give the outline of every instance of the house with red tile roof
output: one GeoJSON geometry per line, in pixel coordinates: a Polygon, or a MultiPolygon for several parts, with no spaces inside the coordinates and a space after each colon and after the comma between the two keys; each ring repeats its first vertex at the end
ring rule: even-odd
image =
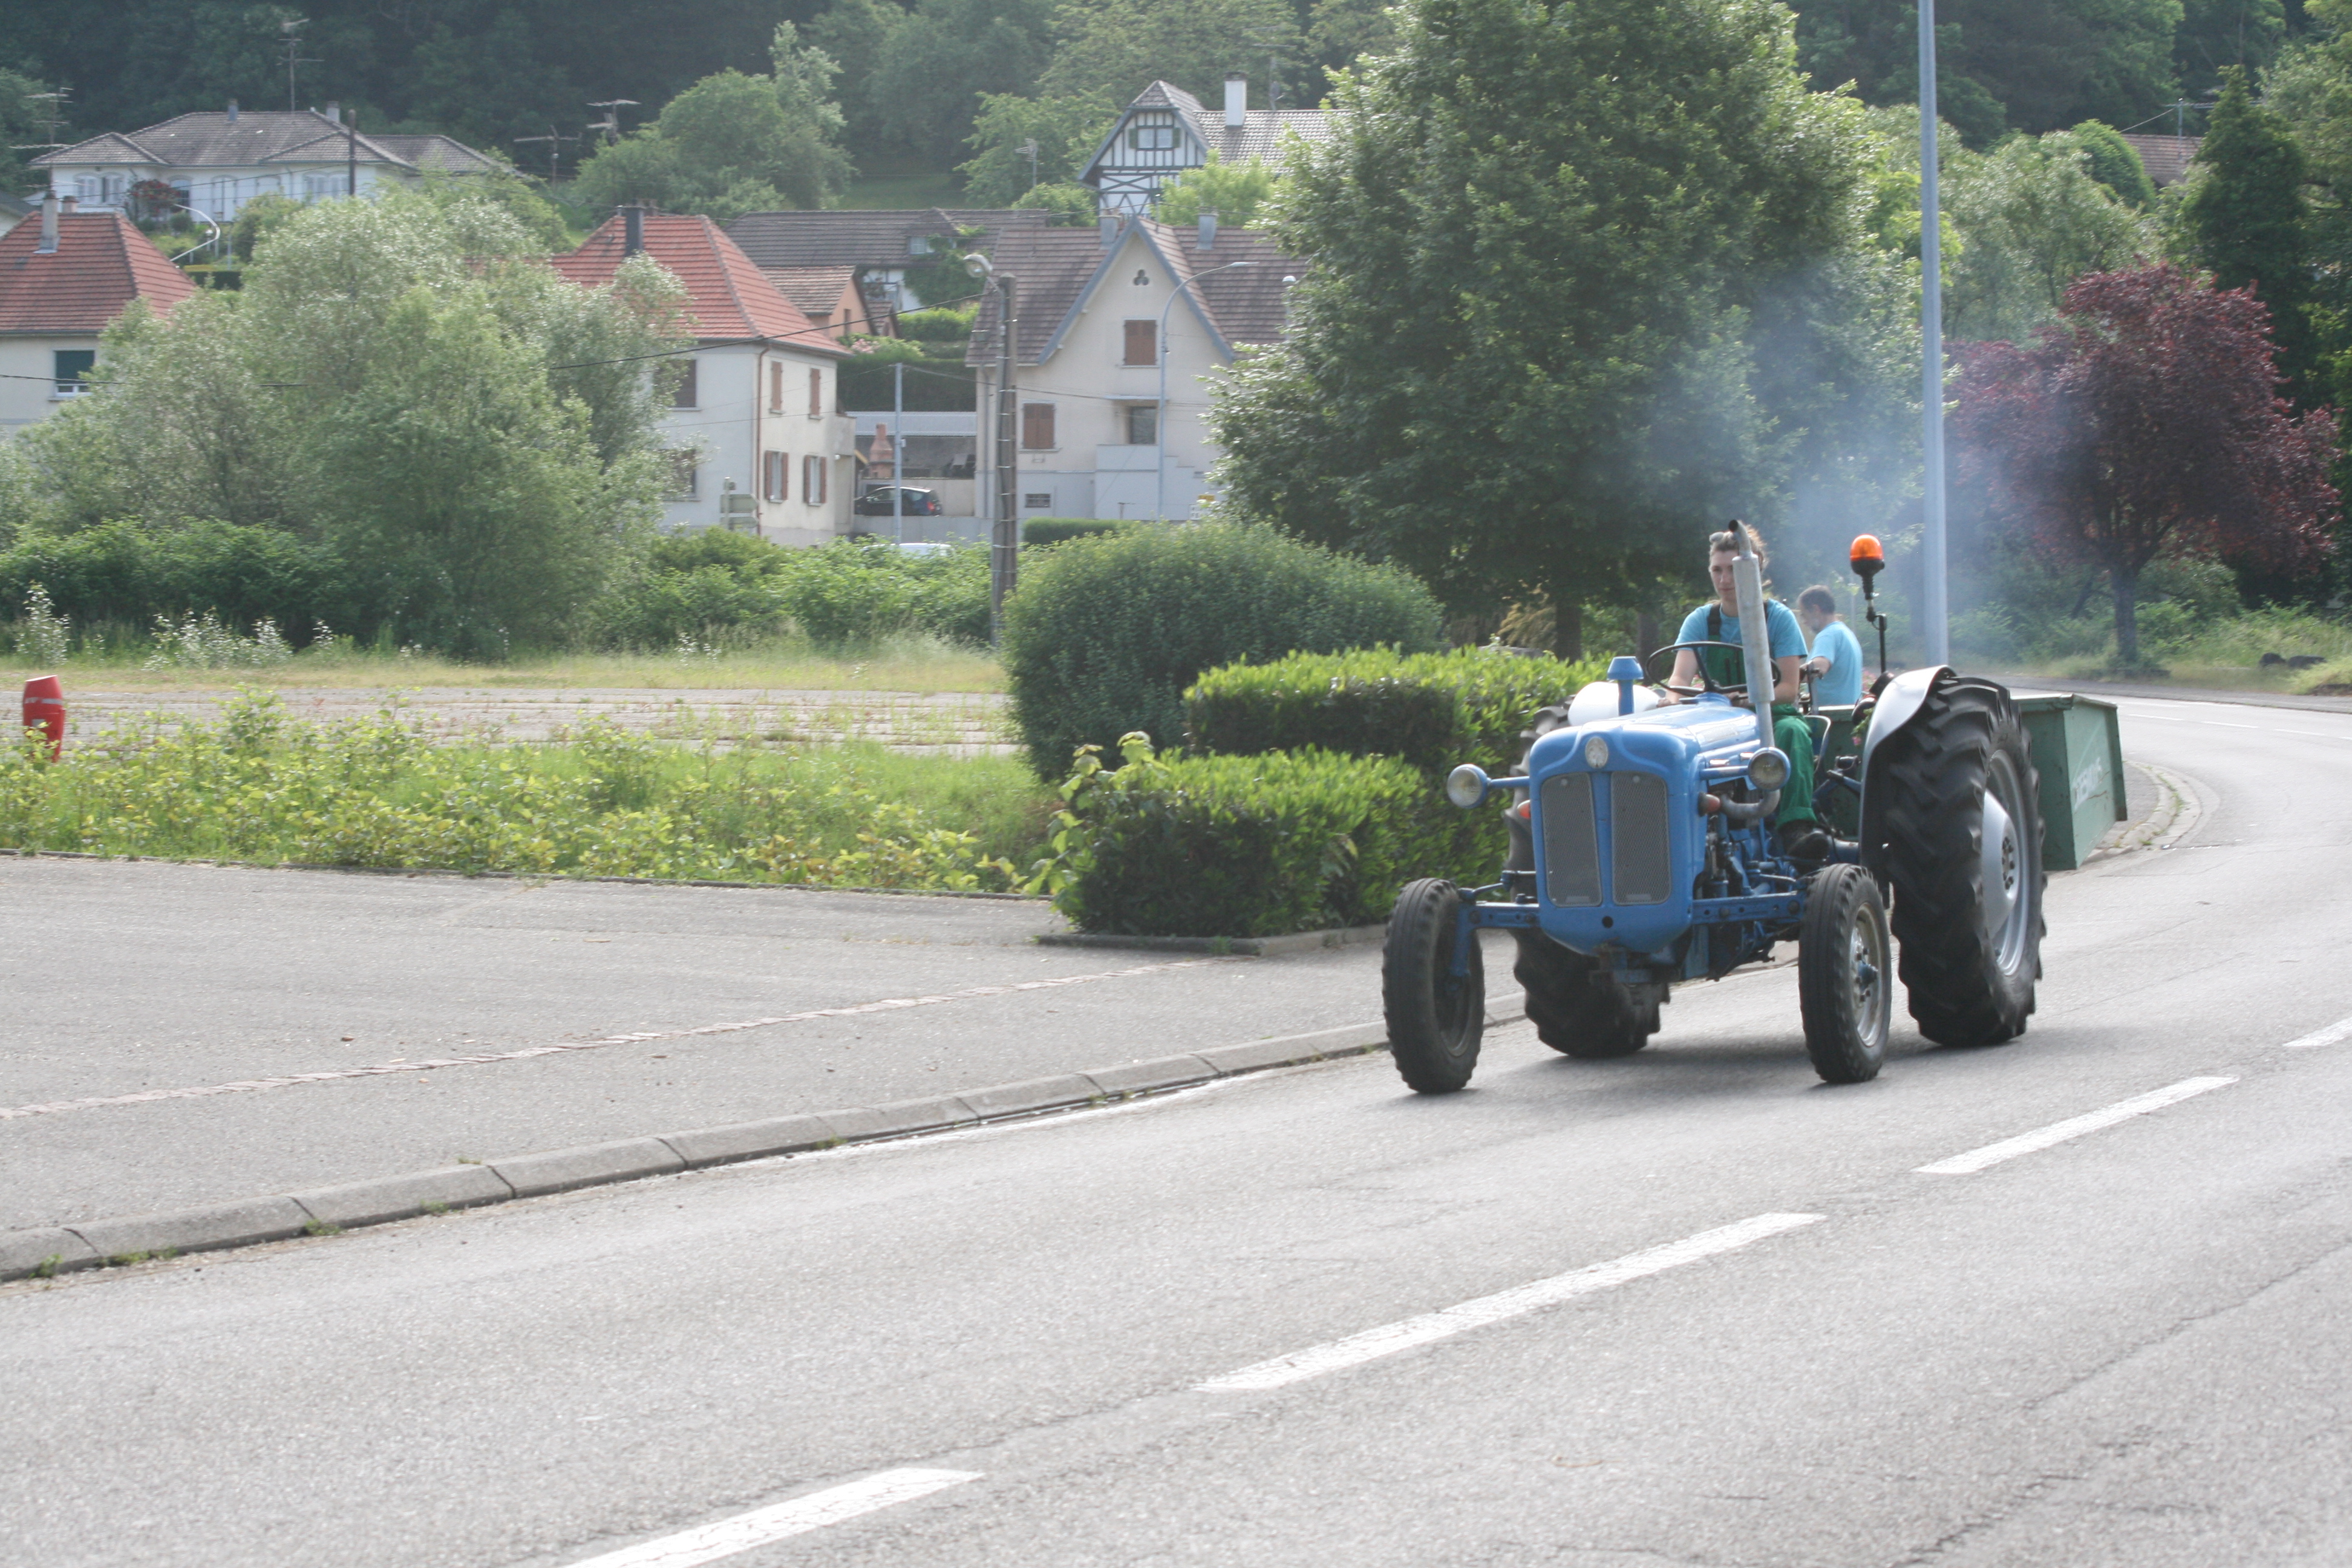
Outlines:
{"type": "Polygon", "coordinates": [[[86,390],[86,375],[99,358],[101,333],[133,300],[142,300],[157,311],[167,311],[195,292],[194,285],[133,226],[115,212],[81,213],[50,197],[37,216],[0,235],[0,430],[14,430],[38,421],[86,390]]]}
{"type": "Polygon", "coordinates": [[[816,545],[850,532],[857,466],[853,424],[838,409],[837,366],[848,354],[828,327],[811,321],[709,218],[624,209],[596,230],[578,250],[551,259],[559,273],[586,287],[608,286],[628,257],[643,252],[673,274],[686,289],[695,349],[688,354],[666,428],[677,479],[667,504],[667,526],[677,531],[723,525],[791,545],[816,545]]]}

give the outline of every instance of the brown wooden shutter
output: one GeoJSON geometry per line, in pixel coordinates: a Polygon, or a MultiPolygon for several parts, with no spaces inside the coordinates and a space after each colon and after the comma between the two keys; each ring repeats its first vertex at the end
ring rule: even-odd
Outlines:
{"type": "Polygon", "coordinates": [[[1022,406],[1022,446],[1029,449],[1049,449],[1055,447],[1055,405],[1049,403],[1028,403],[1022,406]]]}
{"type": "Polygon", "coordinates": [[[783,365],[780,363],[771,363],[770,412],[781,414],[783,406],[783,365]]]}
{"type": "Polygon", "coordinates": [[[808,372],[809,392],[809,404],[808,412],[811,417],[820,417],[823,412],[822,395],[823,390],[822,371],[812,369],[808,372]]]}
{"type": "Polygon", "coordinates": [[[1157,322],[1150,320],[1131,321],[1125,321],[1125,364],[1132,366],[1148,366],[1157,364],[1157,322]]]}

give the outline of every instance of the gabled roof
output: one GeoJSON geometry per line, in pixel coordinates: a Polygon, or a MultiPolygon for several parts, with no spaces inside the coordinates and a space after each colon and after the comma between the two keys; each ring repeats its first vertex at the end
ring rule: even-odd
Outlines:
{"type": "Polygon", "coordinates": [[[984,229],[983,248],[1005,231],[1045,228],[1051,215],[1036,209],[932,209],[806,210],[748,213],[728,225],[727,233],[762,269],[820,267],[902,268],[924,258],[908,249],[909,241],[932,238],[971,229],[984,229]]]}
{"type": "MultiPolygon", "coordinates": [[[[1047,228],[1032,234],[1007,237],[992,259],[1016,277],[1020,292],[1018,363],[1034,365],[1049,359],[1081,311],[1110,275],[1130,238],[1139,238],[1179,281],[1199,280],[1184,290],[1187,301],[1228,357],[1239,347],[1275,342],[1284,334],[1286,290],[1282,279],[1304,273],[1306,263],[1282,255],[1268,237],[1245,230],[1221,229],[1209,250],[1200,248],[1197,226],[1173,226],[1138,217],[1122,224],[1112,245],[1105,247],[1096,229],[1047,228]]],[[[997,300],[992,292],[976,318],[967,363],[994,363],[997,300]]]]}
{"type": "Polygon", "coordinates": [[[829,317],[838,309],[845,296],[854,294],[859,268],[845,266],[778,268],[762,268],[762,274],[782,295],[814,321],[829,317]]]}
{"type": "Polygon", "coordinates": [[[497,162],[446,136],[352,133],[341,123],[316,110],[294,111],[190,112],[128,134],[107,133],[34,159],[35,167],[131,163],[184,169],[247,165],[276,162],[329,162],[345,159],[355,150],[361,162],[467,173],[488,172],[500,166],[497,162]]]}
{"type": "Polygon", "coordinates": [[[2201,137],[2186,137],[2126,132],[2123,138],[2137,153],[2152,183],[2159,187],[2174,184],[2184,178],[2201,144],[2201,137]]]}
{"type": "MultiPolygon", "coordinates": [[[[647,214],[643,218],[644,248],[654,259],[679,279],[688,290],[694,336],[706,342],[763,340],[820,354],[845,355],[845,351],[775,288],[716,224],[703,216],[647,214]]],[[[586,287],[603,287],[612,282],[625,258],[625,220],[617,214],[594,231],[578,250],[549,259],[562,275],[586,287]]]]}
{"type": "Polygon", "coordinates": [[[1165,81],[1154,80],[1128,106],[1086,164],[1080,182],[1090,181],[1108,158],[1127,124],[1139,110],[1172,109],[1202,146],[1224,164],[1255,160],[1278,172],[1284,165],[1283,137],[1292,132],[1313,142],[1328,139],[1329,126],[1326,112],[1320,109],[1294,110],[1248,110],[1240,127],[1226,127],[1222,111],[1209,110],[1190,93],[1165,81]]]}
{"type": "Polygon", "coordinates": [[[38,253],[43,225],[37,216],[24,221],[0,237],[0,333],[95,336],[114,320],[133,299],[146,299],[158,311],[167,311],[196,291],[195,285],[129,222],[114,212],[60,214],[57,251],[38,253]]]}

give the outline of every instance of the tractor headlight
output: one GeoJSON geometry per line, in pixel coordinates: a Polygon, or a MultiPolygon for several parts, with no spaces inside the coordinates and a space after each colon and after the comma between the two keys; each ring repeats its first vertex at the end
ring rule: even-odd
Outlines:
{"type": "Polygon", "coordinates": [[[1473,809],[1483,801],[1488,792],[1490,781],[1481,769],[1474,764],[1464,763],[1451,772],[1446,779],[1445,793],[1450,802],[1462,809],[1473,809]]]}
{"type": "Polygon", "coordinates": [[[1598,771],[1606,767],[1610,759],[1610,749],[1604,735],[1594,734],[1588,737],[1582,747],[1582,758],[1587,768],[1598,771]]]}
{"type": "Polygon", "coordinates": [[[1769,791],[1780,789],[1790,777],[1790,762],[1787,755],[1778,749],[1768,747],[1760,750],[1750,758],[1747,771],[1748,779],[1759,788],[1769,791]]]}

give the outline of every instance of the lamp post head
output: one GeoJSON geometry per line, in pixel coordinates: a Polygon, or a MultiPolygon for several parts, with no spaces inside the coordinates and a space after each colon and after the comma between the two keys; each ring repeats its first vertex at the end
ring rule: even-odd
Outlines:
{"type": "Polygon", "coordinates": [[[976,279],[988,279],[992,273],[993,269],[988,258],[982,254],[976,252],[966,254],[961,260],[968,274],[976,279]]]}

